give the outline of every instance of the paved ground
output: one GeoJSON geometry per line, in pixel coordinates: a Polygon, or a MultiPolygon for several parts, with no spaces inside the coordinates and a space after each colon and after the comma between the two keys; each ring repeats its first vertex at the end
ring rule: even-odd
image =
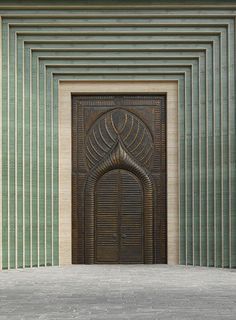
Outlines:
{"type": "Polygon", "coordinates": [[[175,267],[151,265],[124,265],[120,266],[96,265],[88,266],[83,265],[64,268],[57,267],[11,271],[0,272],[0,319],[61,319],[65,320],[69,319],[96,320],[104,319],[113,320],[120,319],[124,320],[129,319],[141,320],[174,319],[185,320],[198,319],[205,320],[209,319],[236,320],[236,270],[229,270],[185,267],[179,266],[175,267]]]}

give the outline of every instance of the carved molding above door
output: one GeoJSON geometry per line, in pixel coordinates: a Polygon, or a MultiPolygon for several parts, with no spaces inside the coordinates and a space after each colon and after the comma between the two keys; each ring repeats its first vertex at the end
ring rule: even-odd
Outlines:
{"type": "Polygon", "coordinates": [[[124,109],[117,108],[104,113],[97,119],[90,129],[86,137],[86,156],[88,168],[92,168],[108,154],[114,147],[118,140],[123,145],[126,152],[130,154],[134,159],[147,168],[151,167],[152,163],[153,149],[154,151],[153,139],[149,129],[141,119],[132,113],[124,109]]]}

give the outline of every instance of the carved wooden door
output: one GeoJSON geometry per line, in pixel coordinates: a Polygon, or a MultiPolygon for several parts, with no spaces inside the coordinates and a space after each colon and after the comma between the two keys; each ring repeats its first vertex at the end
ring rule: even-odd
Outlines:
{"type": "Polygon", "coordinates": [[[72,249],[73,263],[166,263],[166,165],[165,96],[131,96],[125,95],[119,96],[105,95],[103,96],[74,96],[72,112],[72,197],[72,249]]]}

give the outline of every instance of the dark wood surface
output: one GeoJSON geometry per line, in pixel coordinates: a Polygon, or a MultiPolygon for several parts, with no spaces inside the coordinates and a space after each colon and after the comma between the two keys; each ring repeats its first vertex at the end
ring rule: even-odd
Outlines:
{"type": "Polygon", "coordinates": [[[95,242],[95,262],[134,263],[144,263],[143,254],[143,195],[142,186],[136,177],[131,173],[122,169],[114,169],[102,176],[98,182],[96,189],[95,222],[95,233],[96,237],[95,242]]]}
{"type": "Polygon", "coordinates": [[[162,95],[110,95],[82,96],[73,96],[72,110],[72,263],[167,263],[167,225],[166,202],[166,97],[162,95]]]}

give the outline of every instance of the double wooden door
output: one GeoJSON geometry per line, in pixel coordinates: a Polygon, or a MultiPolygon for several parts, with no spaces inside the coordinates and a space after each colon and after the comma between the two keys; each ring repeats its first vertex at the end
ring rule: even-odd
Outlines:
{"type": "Polygon", "coordinates": [[[166,263],[166,146],[165,117],[166,111],[165,96],[156,95],[154,96],[102,95],[100,96],[74,96],[72,106],[72,248],[72,255],[73,263],[166,263]]]}
{"type": "Polygon", "coordinates": [[[134,174],[123,169],[115,169],[107,173],[99,179],[96,190],[95,221],[96,262],[125,263],[140,263],[144,262],[143,247],[143,235],[144,231],[143,216],[143,197],[142,186],[134,174]]]}

